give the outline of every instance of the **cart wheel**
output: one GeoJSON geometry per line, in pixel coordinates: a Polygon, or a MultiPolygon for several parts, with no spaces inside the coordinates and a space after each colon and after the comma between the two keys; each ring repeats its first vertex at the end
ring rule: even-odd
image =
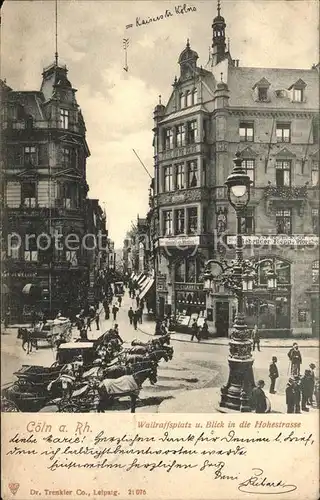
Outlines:
{"type": "Polygon", "coordinates": [[[81,412],[80,408],[77,404],[70,402],[64,402],[60,404],[58,408],[59,410],[59,412],[68,413],[79,413],[81,412]]]}
{"type": "Polygon", "coordinates": [[[1,397],[1,412],[20,412],[19,408],[18,407],[14,402],[4,397],[1,397]]]}

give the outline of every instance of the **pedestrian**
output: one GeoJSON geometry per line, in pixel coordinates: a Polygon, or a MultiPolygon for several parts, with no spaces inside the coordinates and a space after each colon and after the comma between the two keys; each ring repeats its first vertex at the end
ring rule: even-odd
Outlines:
{"type": "Polygon", "coordinates": [[[134,312],[131,306],[130,307],[128,313],[129,321],[131,326],[133,324],[133,320],[134,312]]]}
{"type": "Polygon", "coordinates": [[[196,337],[199,342],[199,337],[197,321],[195,318],[193,321],[193,323],[191,327],[192,332],[191,341],[193,341],[193,338],[196,337]]]}
{"type": "Polygon", "coordinates": [[[314,389],[312,375],[310,369],[306,369],[304,375],[301,380],[300,384],[301,388],[301,403],[302,411],[309,412],[309,408],[307,408],[307,403],[308,405],[311,397],[312,399],[313,387],[314,389]]]}
{"type": "Polygon", "coordinates": [[[116,305],[115,303],[112,308],[113,320],[116,321],[117,314],[119,309],[116,305]]]}
{"type": "Polygon", "coordinates": [[[122,301],[122,296],[119,296],[118,299],[119,309],[121,307],[122,301]]]}
{"type": "Polygon", "coordinates": [[[291,363],[291,368],[290,372],[292,377],[300,376],[300,368],[302,363],[302,359],[301,354],[299,350],[298,345],[297,343],[293,343],[293,347],[289,350],[288,355],[289,359],[291,363]]]}
{"type": "Polygon", "coordinates": [[[275,384],[276,380],[279,376],[279,374],[277,366],[277,357],[273,356],[272,359],[272,361],[269,367],[269,377],[271,381],[270,386],[270,391],[269,389],[270,394],[274,394],[276,393],[275,388],[275,384]]]}
{"type": "Polygon", "coordinates": [[[100,330],[99,323],[100,323],[100,319],[99,310],[97,310],[95,315],[96,329],[99,330],[100,330]]]}
{"type": "Polygon", "coordinates": [[[316,403],[316,408],[320,409],[320,403],[319,399],[320,391],[320,387],[319,378],[316,378],[315,381],[314,392],[316,403]]]}
{"type": "Polygon", "coordinates": [[[144,299],[140,299],[140,304],[139,308],[141,309],[142,313],[143,313],[145,307],[145,303],[144,299]]]}
{"type": "Polygon", "coordinates": [[[87,329],[84,324],[80,330],[80,337],[81,341],[85,342],[89,340],[88,339],[87,329]]]}
{"type": "Polygon", "coordinates": [[[140,299],[139,293],[136,297],[136,305],[137,309],[139,307],[140,299]]]}
{"type": "Polygon", "coordinates": [[[313,363],[312,362],[309,366],[311,375],[312,382],[311,383],[311,392],[310,397],[308,402],[312,407],[313,403],[313,398],[315,386],[315,371],[316,365],[313,363]]]}
{"type": "Polygon", "coordinates": [[[103,303],[103,305],[105,313],[105,320],[108,320],[110,316],[110,312],[109,303],[107,298],[104,298],[103,303]]]}
{"type": "Polygon", "coordinates": [[[11,315],[10,307],[8,307],[5,314],[4,319],[4,325],[5,329],[7,329],[9,325],[10,321],[10,313],[11,315]]]}
{"type": "Polygon", "coordinates": [[[138,311],[135,311],[133,317],[133,321],[134,329],[137,330],[138,318],[138,311]]]}
{"type": "Polygon", "coordinates": [[[263,380],[259,380],[257,384],[257,387],[254,388],[252,392],[252,398],[251,402],[252,408],[255,413],[266,413],[267,411],[267,399],[263,389],[264,385],[265,387],[265,383],[263,380]]]}
{"type": "Polygon", "coordinates": [[[150,301],[148,300],[146,301],[147,313],[150,314],[151,306],[150,301]]]}
{"type": "Polygon", "coordinates": [[[31,327],[34,328],[37,322],[37,314],[35,310],[33,310],[31,314],[31,327]]]}
{"type": "Polygon", "coordinates": [[[286,397],[287,413],[290,414],[294,413],[294,403],[295,399],[294,386],[294,382],[293,378],[290,377],[288,381],[288,382],[285,393],[286,393],[286,397]]]}
{"type": "Polygon", "coordinates": [[[142,324],[143,315],[143,311],[140,306],[138,309],[138,319],[140,324],[142,324]]]}
{"type": "Polygon", "coordinates": [[[163,335],[167,335],[168,333],[166,325],[166,321],[162,321],[160,328],[160,334],[163,335]]]}
{"type": "Polygon", "coordinates": [[[200,339],[201,341],[201,338],[206,339],[208,339],[208,325],[207,320],[205,317],[201,330],[200,339]]]}
{"type": "Polygon", "coordinates": [[[299,376],[295,376],[294,379],[294,413],[301,413],[301,395],[300,378],[299,376]]]}
{"type": "Polygon", "coordinates": [[[255,324],[253,329],[252,332],[252,339],[253,343],[252,348],[253,352],[255,350],[255,346],[257,345],[257,349],[260,353],[260,336],[258,328],[256,324],[255,324]]]}

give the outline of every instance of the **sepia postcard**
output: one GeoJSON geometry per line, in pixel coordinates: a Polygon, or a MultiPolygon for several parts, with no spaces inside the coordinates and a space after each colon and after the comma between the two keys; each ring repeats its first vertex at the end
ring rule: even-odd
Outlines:
{"type": "Polygon", "coordinates": [[[319,104],[319,6],[316,0],[137,1],[133,0],[6,0],[1,2],[1,139],[0,143],[1,181],[1,496],[2,500],[99,500],[116,497],[120,500],[274,500],[319,499],[319,104]]]}

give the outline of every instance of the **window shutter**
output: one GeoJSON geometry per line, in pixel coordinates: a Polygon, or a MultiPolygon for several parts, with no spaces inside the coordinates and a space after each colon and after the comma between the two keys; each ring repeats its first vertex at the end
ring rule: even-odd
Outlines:
{"type": "Polygon", "coordinates": [[[6,193],[6,202],[8,207],[11,208],[16,208],[20,207],[21,201],[21,186],[19,182],[9,181],[7,182],[6,193]]]}

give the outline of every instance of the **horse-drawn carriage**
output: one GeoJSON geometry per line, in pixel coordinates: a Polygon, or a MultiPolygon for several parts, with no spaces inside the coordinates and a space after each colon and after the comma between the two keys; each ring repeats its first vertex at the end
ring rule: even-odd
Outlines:
{"type": "Polygon", "coordinates": [[[32,349],[32,346],[37,347],[39,346],[39,342],[47,342],[53,347],[55,346],[60,336],[62,336],[67,341],[71,340],[72,329],[72,325],[70,320],[66,318],[57,318],[54,320],[49,320],[45,323],[40,323],[34,327],[30,328],[22,327],[18,329],[18,338],[22,339],[22,343],[24,350],[26,345],[29,352],[31,346],[32,349]]]}
{"type": "Polygon", "coordinates": [[[57,366],[48,367],[23,365],[21,369],[13,374],[18,378],[13,384],[8,384],[2,389],[1,400],[1,411],[7,412],[10,411],[37,412],[47,404],[51,399],[60,394],[50,394],[47,390],[48,384],[58,376],[60,371],[61,367],[57,366]]]}

